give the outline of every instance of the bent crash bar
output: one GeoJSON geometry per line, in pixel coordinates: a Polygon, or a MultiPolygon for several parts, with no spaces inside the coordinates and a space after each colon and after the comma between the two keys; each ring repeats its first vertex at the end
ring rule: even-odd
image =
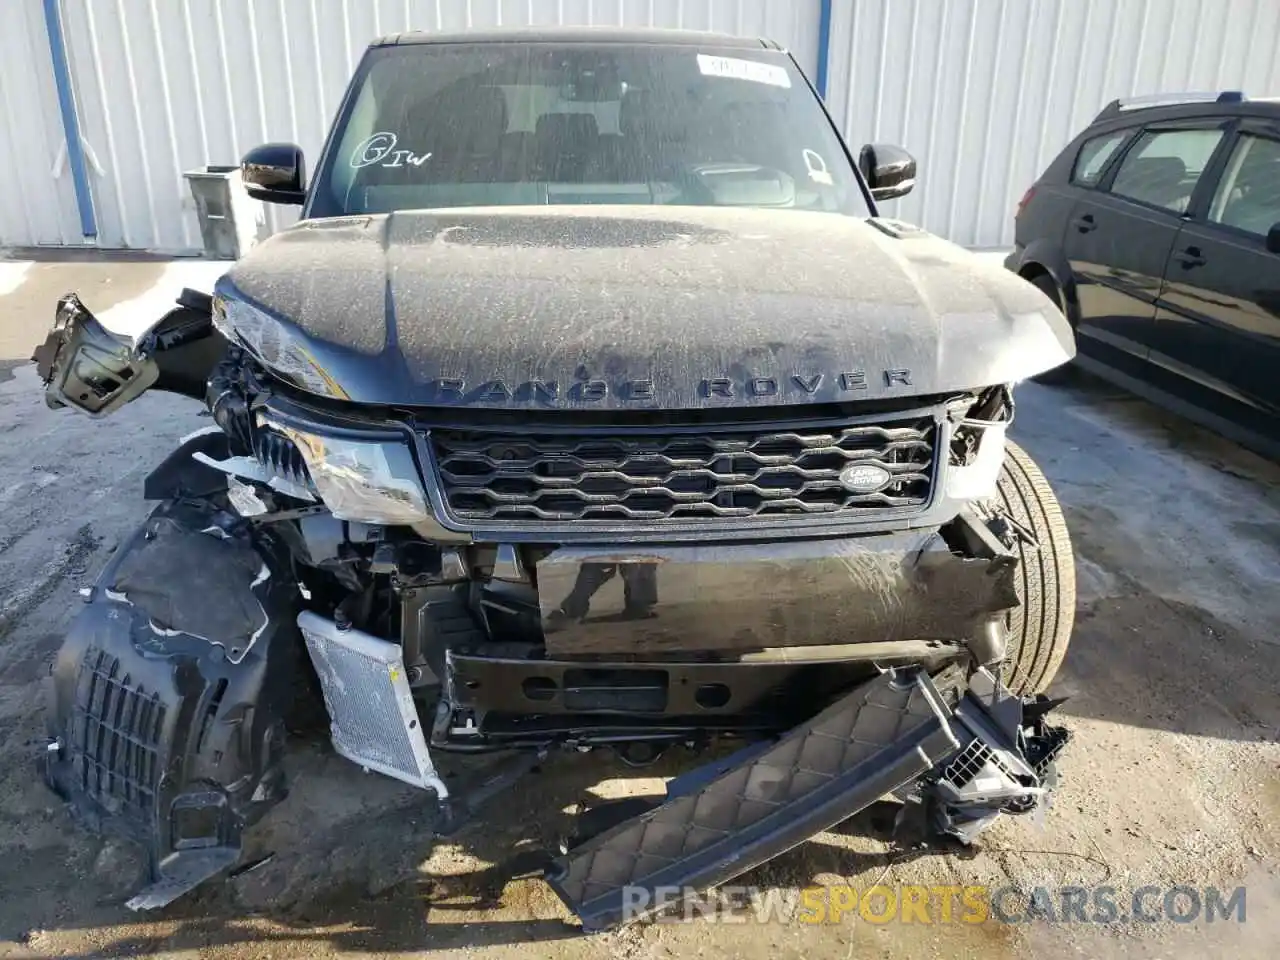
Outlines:
{"type": "Polygon", "coordinates": [[[913,785],[929,808],[934,828],[968,842],[1001,812],[1026,813],[1041,803],[1054,779],[1053,760],[1069,738],[1066,730],[1044,725],[1045,702],[1018,700],[984,669],[974,674],[967,686],[956,668],[933,680],[920,668],[887,671],[771,744],[741,750],[732,765],[692,773],[670,782],[667,802],[574,848],[554,863],[546,879],[589,932],[639,920],[691,894],[722,883],[777,856],[884,797],[913,785]]]}

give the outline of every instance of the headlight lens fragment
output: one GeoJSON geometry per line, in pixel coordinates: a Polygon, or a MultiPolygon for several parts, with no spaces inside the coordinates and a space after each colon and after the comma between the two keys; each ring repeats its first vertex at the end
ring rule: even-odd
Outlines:
{"type": "Polygon", "coordinates": [[[337,382],[311,355],[302,339],[290,331],[288,327],[267,313],[243,301],[217,295],[213,304],[213,324],[229,341],[240,344],[269,369],[310,393],[334,399],[349,399],[348,395],[337,382]]]}
{"type": "Polygon", "coordinates": [[[416,464],[407,445],[395,442],[361,441],[310,432],[260,416],[259,427],[274,430],[292,441],[302,454],[317,492],[334,516],[347,521],[389,525],[410,525],[428,520],[431,516],[416,464]]]}

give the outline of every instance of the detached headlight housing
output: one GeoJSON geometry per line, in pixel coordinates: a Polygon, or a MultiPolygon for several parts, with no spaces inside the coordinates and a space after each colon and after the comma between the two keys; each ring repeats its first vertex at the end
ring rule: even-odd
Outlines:
{"type": "Polygon", "coordinates": [[[303,429],[264,414],[258,417],[259,428],[271,430],[291,441],[301,454],[317,493],[334,516],[343,520],[381,525],[411,525],[432,519],[416,463],[407,444],[398,440],[361,440],[303,429]]]}
{"type": "Polygon", "coordinates": [[[980,429],[981,433],[976,442],[976,451],[967,464],[949,464],[947,470],[946,492],[950,499],[974,500],[994,497],[997,492],[997,482],[1004,462],[1007,422],[976,424],[961,424],[961,429],[980,429]]]}
{"type": "Polygon", "coordinates": [[[954,427],[946,472],[946,495],[952,500],[980,500],[996,496],[998,480],[1004,463],[1007,431],[1012,421],[1014,410],[1012,395],[1006,387],[998,387],[987,391],[966,409],[962,408],[954,427]]]}
{"type": "Polygon", "coordinates": [[[239,344],[276,375],[315,395],[340,400],[350,399],[348,395],[310,352],[303,338],[269,313],[243,301],[223,296],[214,296],[212,312],[214,325],[229,342],[239,344]]]}

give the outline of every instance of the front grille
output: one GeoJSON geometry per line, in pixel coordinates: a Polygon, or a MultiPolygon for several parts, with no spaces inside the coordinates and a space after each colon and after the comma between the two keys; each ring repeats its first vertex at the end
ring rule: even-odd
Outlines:
{"type": "Polygon", "coordinates": [[[510,521],[680,521],[723,518],[778,518],[790,515],[849,515],[863,512],[924,507],[930,501],[936,429],[933,418],[916,418],[869,424],[791,428],[772,424],[680,431],[675,428],[623,429],[607,435],[589,436],[506,431],[434,429],[429,434],[445,499],[455,519],[465,522],[510,521]],[[852,464],[875,464],[888,471],[892,479],[880,490],[867,493],[849,492],[840,481],[840,471],[852,464]]]}
{"type": "Polygon", "coordinates": [[[69,730],[68,752],[81,789],[110,812],[145,818],[155,809],[155,795],[160,773],[159,745],[167,711],[156,693],[147,691],[123,670],[119,660],[96,648],[88,649],[81,664],[76,701],[69,730]]]}

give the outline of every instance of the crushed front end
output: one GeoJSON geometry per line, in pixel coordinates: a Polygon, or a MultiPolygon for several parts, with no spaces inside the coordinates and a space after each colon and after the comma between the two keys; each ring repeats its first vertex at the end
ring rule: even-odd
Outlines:
{"type": "MultiPolygon", "coordinates": [[[[292,258],[261,259],[288,242],[336,243],[354,226],[288,231],[247,258],[267,263],[257,291],[304,286],[288,310],[314,318],[309,331],[224,278],[208,305],[191,299],[149,335],[131,343],[102,330],[79,302],[68,298],[38,359],[50,401],[101,416],[155,383],[188,395],[202,391],[215,428],[192,436],[148,477],[145,494],[160,505],[90,590],[52,672],[46,777],[88,824],[135,837],[150,851],[151,881],[131,905],[156,908],[238,863],[243,832],[284,796],[285,717],[311,692],[323,701],[334,751],[355,763],[430,792],[452,830],[493,790],[466,791],[436,770],[440,754],[609,749],[633,767],[651,762],[667,748],[736,740],[742,752],[672,782],[667,802],[566,852],[550,880],[589,929],[637,918],[621,902],[631,892],[718,884],[892,793],[924,805],[935,830],[969,843],[999,813],[1024,813],[1044,801],[1065,733],[1046,724],[1040,695],[1064,651],[1072,611],[1049,595],[1050,577],[1071,577],[1070,544],[1046,483],[1005,435],[1015,413],[1009,381],[1024,373],[1025,348],[1055,332],[1030,304],[989,312],[988,330],[1022,331],[971,351],[917,341],[972,334],[971,311],[915,318],[918,354],[965,356],[949,375],[974,388],[932,377],[927,391],[902,367],[874,378],[839,355],[828,372],[808,372],[807,351],[778,341],[769,373],[655,388],[653,380],[542,365],[520,380],[467,381],[411,370],[410,343],[393,350],[394,336],[444,337],[436,316],[401,312],[367,342],[317,307],[292,258]]],[[[652,316],[664,339],[632,364],[688,369],[692,342],[672,317],[652,316]]],[[[378,268],[376,296],[348,298],[380,311],[396,298],[378,268]]],[[[541,312],[522,321],[523,353],[534,358],[541,312]]],[[[395,245],[330,250],[384,258],[395,245]]],[[[701,337],[729,337],[706,312],[701,337]]],[[[467,268],[486,247],[452,254],[467,268]]],[[[455,352],[475,346],[470,334],[447,341],[455,352]]],[[[454,353],[464,369],[492,357],[454,353]]],[[[772,219],[738,225],[767,232],[772,219]]]]}
{"type": "Polygon", "coordinates": [[[589,840],[560,859],[551,882],[589,929],[632,919],[618,899],[652,887],[693,888],[724,881],[893,792],[929,804],[936,829],[968,841],[998,813],[1031,810],[1051,785],[1050,764],[1064,738],[997,680],[1023,586],[1019,547],[1027,533],[992,503],[1013,404],[1005,388],[869,412],[838,410],[821,417],[761,416],[710,425],[651,418],[589,430],[567,417],[537,429],[513,429],[499,417],[425,424],[419,415],[367,418],[335,413],[260,378],[241,356],[213,371],[211,407],[222,431],[194,437],[147,481],[160,506],[99,577],[53,672],[47,779],[91,825],[122,830],[149,847],[152,883],[130,905],[157,907],[238,863],[241,833],[286,793],[281,761],[296,671],[315,671],[337,751],[357,764],[428,790],[455,815],[471,801],[453,794],[432,763],[437,752],[611,748],[630,764],[648,763],[668,747],[735,737],[747,746],[736,765],[715,767],[638,821],[589,840]]]}
{"type": "Polygon", "coordinates": [[[646,740],[654,747],[730,732],[755,736],[807,719],[817,705],[891,665],[924,664],[936,668],[965,657],[982,666],[1003,658],[1007,618],[1019,602],[1018,532],[977,495],[996,484],[1012,405],[1005,389],[985,393],[869,413],[846,410],[822,418],[768,413],[712,424],[674,418],[612,417],[609,427],[584,426],[582,415],[543,415],[537,428],[516,428],[501,417],[426,423],[417,416],[360,425],[278,394],[244,416],[262,465],[287,464],[292,482],[312,483],[335,515],[296,521],[309,568],[334,572],[337,583],[315,577],[312,628],[303,630],[334,713],[347,680],[333,672],[342,638],[352,630],[395,646],[408,688],[434,703],[427,736],[432,749],[475,751],[573,741],[580,745],[646,740]],[[378,507],[349,489],[335,490],[340,464],[381,463],[408,528],[372,525],[378,507]]]}

